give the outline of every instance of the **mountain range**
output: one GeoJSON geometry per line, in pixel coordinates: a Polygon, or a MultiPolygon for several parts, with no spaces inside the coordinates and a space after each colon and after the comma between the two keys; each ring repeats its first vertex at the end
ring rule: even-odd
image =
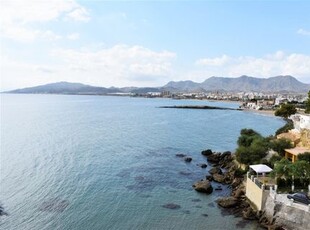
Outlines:
{"type": "Polygon", "coordinates": [[[310,84],[306,84],[299,81],[295,78],[291,76],[279,76],[267,78],[258,78],[246,76],[242,76],[237,78],[217,77],[211,77],[200,83],[194,82],[189,80],[185,81],[172,81],[161,87],[127,87],[121,88],[111,87],[109,88],[92,86],[79,83],[59,82],[38,86],[13,90],[5,93],[46,94],[81,94],[100,95],[120,93],[135,93],[160,92],[164,91],[177,92],[212,92],[216,91],[227,92],[253,92],[276,93],[284,92],[303,93],[310,91],[310,84]]]}

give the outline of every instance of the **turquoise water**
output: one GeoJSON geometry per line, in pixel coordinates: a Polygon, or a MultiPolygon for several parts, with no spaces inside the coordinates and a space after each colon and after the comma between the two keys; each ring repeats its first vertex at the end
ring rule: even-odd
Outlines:
{"type": "Polygon", "coordinates": [[[253,128],[265,136],[271,134],[284,123],[279,118],[239,111],[161,109],[157,107],[165,105],[204,104],[237,108],[239,104],[201,101],[90,96],[40,95],[8,95],[2,94],[1,100],[1,172],[0,203],[10,215],[0,217],[0,228],[17,230],[70,229],[236,229],[258,229],[253,222],[243,227],[241,219],[226,215],[215,204],[217,197],[229,194],[229,189],[214,192],[210,195],[199,194],[192,190],[191,185],[205,176],[209,168],[202,169],[195,164],[206,162],[200,153],[202,149],[210,148],[217,151],[234,150],[241,128],[253,128]],[[186,163],[181,159],[176,157],[175,153],[185,153],[193,158],[192,163],[186,163]],[[174,203],[180,205],[180,209],[174,210],[163,208],[166,203],[174,203]]]}

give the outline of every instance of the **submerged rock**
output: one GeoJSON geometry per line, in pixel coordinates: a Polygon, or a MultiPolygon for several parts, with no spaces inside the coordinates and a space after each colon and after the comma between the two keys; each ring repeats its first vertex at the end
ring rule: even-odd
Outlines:
{"type": "Polygon", "coordinates": [[[56,199],[53,199],[43,202],[39,208],[40,211],[55,212],[62,212],[66,209],[69,204],[69,201],[65,200],[56,199]]]}
{"type": "Polygon", "coordinates": [[[1,205],[0,208],[0,216],[8,216],[8,213],[4,211],[4,209],[1,205]]]}
{"type": "Polygon", "coordinates": [[[192,158],[190,157],[185,157],[184,160],[186,162],[191,162],[192,160],[192,158]]]}
{"type": "Polygon", "coordinates": [[[161,206],[164,208],[171,209],[173,210],[182,208],[181,207],[181,206],[177,204],[171,203],[169,203],[161,206]]]}
{"type": "Polygon", "coordinates": [[[198,192],[206,193],[207,194],[211,194],[213,192],[213,188],[210,181],[206,180],[201,180],[203,181],[196,182],[192,187],[198,192]]]}
{"type": "Polygon", "coordinates": [[[198,164],[196,165],[202,168],[206,168],[207,166],[207,164],[203,163],[202,164],[198,164]]]}
{"type": "Polygon", "coordinates": [[[186,154],[180,153],[179,153],[174,156],[178,157],[182,157],[182,158],[186,156],[186,154]]]}
{"type": "Polygon", "coordinates": [[[221,188],[223,187],[219,186],[215,188],[215,190],[220,191],[223,189],[221,188]]]}
{"type": "Polygon", "coordinates": [[[190,201],[195,202],[200,202],[202,200],[198,199],[193,199],[190,201]]]}

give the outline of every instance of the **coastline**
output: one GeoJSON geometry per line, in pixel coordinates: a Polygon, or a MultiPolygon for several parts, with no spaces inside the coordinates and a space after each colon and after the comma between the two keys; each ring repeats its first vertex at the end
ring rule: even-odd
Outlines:
{"type": "Polygon", "coordinates": [[[243,111],[246,112],[256,113],[270,116],[275,116],[275,111],[271,110],[256,110],[244,108],[243,111]]]}

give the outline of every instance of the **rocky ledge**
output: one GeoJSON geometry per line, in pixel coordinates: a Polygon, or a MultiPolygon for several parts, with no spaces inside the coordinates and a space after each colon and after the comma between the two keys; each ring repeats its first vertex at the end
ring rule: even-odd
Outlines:
{"type": "Polygon", "coordinates": [[[269,222],[264,213],[254,210],[251,206],[245,195],[246,190],[244,182],[244,172],[238,168],[237,164],[234,161],[234,157],[229,151],[221,153],[217,152],[213,152],[210,148],[201,152],[202,155],[206,157],[208,162],[213,166],[209,171],[209,175],[206,176],[206,179],[193,185],[196,185],[195,190],[198,191],[196,188],[197,186],[196,184],[200,185],[205,183],[207,185],[212,186],[210,182],[213,181],[222,184],[230,185],[231,189],[231,196],[218,198],[216,202],[217,202],[218,206],[226,210],[231,214],[237,217],[241,217],[246,220],[255,220],[259,222],[262,227],[272,230],[278,230],[282,229],[281,227],[269,222]]]}

